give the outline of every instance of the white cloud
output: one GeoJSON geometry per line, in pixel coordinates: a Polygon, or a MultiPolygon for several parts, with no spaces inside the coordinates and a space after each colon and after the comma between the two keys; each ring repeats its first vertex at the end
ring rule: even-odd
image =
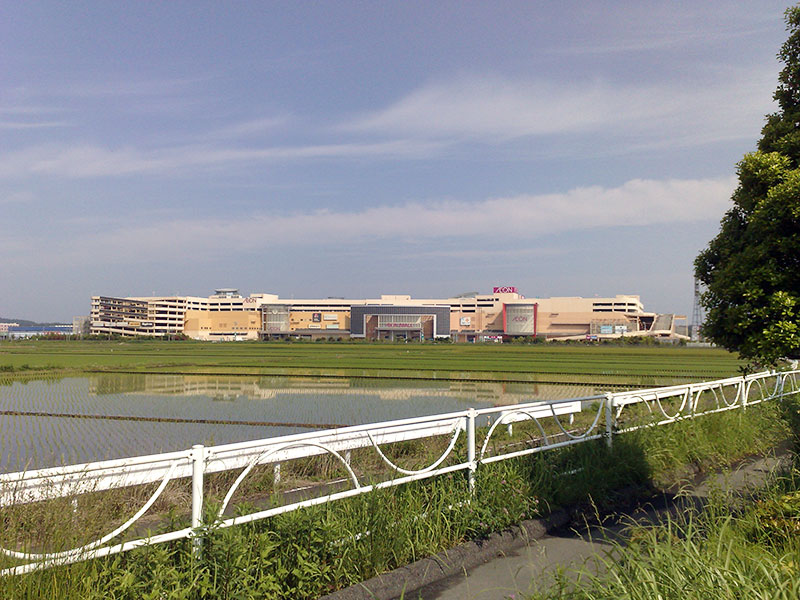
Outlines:
{"type": "Polygon", "coordinates": [[[44,129],[68,127],[73,127],[75,123],[62,119],[54,118],[64,112],[61,108],[31,105],[8,105],[0,104],[0,130],[21,130],[44,129]]]}
{"type": "Polygon", "coordinates": [[[435,153],[441,146],[440,142],[395,140],[386,142],[326,144],[299,146],[283,146],[256,148],[241,148],[207,145],[193,145],[150,150],[142,150],[132,147],[108,148],[96,145],[74,145],[52,144],[36,146],[0,155],[0,178],[20,178],[38,175],[47,175],[70,178],[112,177],[143,173],[163,173],[185,168],[305,159],[391,157],[417,158],[435,153]]]}
{"type": "Polygon", "coordinates": [[[708,74],[706,81],[640,85],[590,81],[559,83],[544,81],[514,81],[492,77],[471,77],[428,85],[414,91],[384,109],[362,115],[340,126],[346,131],[431,139],[461,139],[468,138],[498,141],[528,136],[605,133],[627,137],[645,136],[659,138],[694,134],[706,139],[752,136],[764,113],[771,109],[771,92],[775,79],[774,71],[728,71],[708,74]]]}
{"type": "MultiPolygon", "coordinates": [[[[173,265],[183,259],[197,260],[276,248],[307,246],[347,247],[353,244],[388,239],[404,240],[411,234],[420,245],[417,251],[425,252],[425,243],[437,243],[433,251],[441,250],[440,242],[444,237],[467,246],[453,246],[449,251],[476,249],[474,240],[494,236],[500,240],[532,240],[543,235],[607,227],[656,225],[719,219],[727,208],[736,180],[732,177],[721,179],[685,180],[631,180],[616,188],[592,187],[577,188],[564,193],[491,198],[476,203],[456,200],[381,206],[350,212],[325,210],[287,215],[255,214],[238,218],[190,219],[159,222],[147,225],[106,227],[101,233],[81,232],[62,248],[48,253],[48,264],[99,264],[108,263],[129,264],[163,260],[168,255],[173,265]]],[[[29,256],[20,254],[19,261],[29,261],[29,256]]]]}
{"type": "Polygon", "coordinates": [[[32,192],[25,190],[21,191],[7,192],[0,191],[0,205],[4,204],[19,203],[28,203],[35,200],[35,196],[32,192]]]}
{"type": "Polygon", "coordinates": [[[782,10],[776,6],[756,8],[750,4],[732,3],[723,10],[714,3],[686,3],[677,11],[672,3],[622,3],[618,2],[586,6],[596,27],[587,29],[585,36],[576,36],[571,39],[561,39],[546,51],[550,55],[588,55],[630,53],[640,58],[642,53],[650,51],[695,50],[706,53],[716,45],[734,46],[746,43],[747,38],[768,38],[776,32],[782,10]],[[647,27],[641,26],[645,22],[649,23],[647,27]]]}
{"type": "MultiPolygon", "coordinates": [[[[112,146],[96,143],[53,143],[19,148],[0,155],[0,178],[19,178],[44,175],[68,178],[88,178],[170,173],[219,165],[342,158],[415,159],[434,157],[460,143],[488,142],[495,143],[534,136],[569,136],[574,141],[579,138],[584,149],[576,152],[585,156],[585,147],[601,152],[598,141],[602,135],[602,152],[619,155],[659,148],[676,148],[756,137],[763,115],[772,108],[770,93],[775,79],[774,73],[742,70],[711,73],[703,85],[683,84],[614,85],[601,81],[558,83],[551,81],[513,81],[492,77],[468,77],[422,87],[381,110],[367,113],[335,127],[342,142],[298,145],[235,145],[233,139],[257,136],[292,122],[288,115],[277,115],[232,124],[192,139],[194,143],[158,147],[112,146]]],[[[0,112],[16,116],[0,120],[0,130],[66,127],[71,124],[53,117],[34,119],[17,116],[21,107],[0,108],[0,112]]],[[[185,82],[157,82],[151,88],[182,86],[185,82]]],[[[127,92],[129,88],[110,86],[94,90],[127,92]]],[[[541,153],[563,151],[541,144],[541,153]]],[[[576,153],[574,142],[569,144],[571,156],[576,153]]]]}
{"type": "Polygon", "coordinates": [[[676,28],[658,33],[651,30],[644,31],[625,38],[621,37],[598,42],[575,42],[548,49],[548,54],[557,55],[573,55],[577,56],[590,55],[628,53],[640,53],[650,51],[660,51],[699,45],[707,47],[713,43],[733,43],[737,40],[751,36],[771,34],[774,27],[770,26],[761,26],[748,29],[742,29],[735,27],[717,31],[712,31],[704,27],[697,30],[691,30],[676,28]]]}
{"type": "Polygon", "coordinates": [[[67,177],[87,177],[107,175],[123,175],[151,171],[166,167],[159,159],[146,156],[132,148],[122,148],[111,150],[91,145],[68,146],[59,144],[47,144],[5,154],[0,157],[0,177],[9,178],[19,178],[34,175],[57,175],[67,177]]]}
{"type": "Polygon", "coordinates": [[[275,129],[284,125],[290,120],[287,116],[274,116],[255,119],[229,125],[218,129],[208,134],[208,137],[217,138],[240,137],[260,134],[275,129]]]}
{"type": "Polygon", "coordinates": [[[79,98],[129,96],[135,97],[142,96],[161,96],[183,92],[195,85],[207,83],[210,77],[151,79],[138,79],[129,77],[114,79],[110,78],[97,81],[88,81],[80,83],[72,83],[67,87],[45,89],[48,93],[79,98]]]}
{"type": "Polygon", "coordinates": [[[0,104],[0,114],[17,115],[29,116],[48,115],[63,112],[62,108],[54,106],[23,104],[0,104]]]}
{"type": "Polygon", "coordinates": [[[503,248],[499,249],[477,248],[466,248],[443,250],[438,248],[417,252],[404,252],[399,257],[405,259],[451,258],[470,261],[497,258],[507,259],[514,258],[522,258],[529,259],[535,257],[547,257],[564,254],[564,249],[551,247],[519,248],[503,248]]]}
{"type": "Polygon", "coordinates": [[[67,127],[73,126],[73,124],[65,121],[41,121],[37,122],[31,121],[0,121],[0,129],[13,130],[42,129],[48,128],[67,127]]]}

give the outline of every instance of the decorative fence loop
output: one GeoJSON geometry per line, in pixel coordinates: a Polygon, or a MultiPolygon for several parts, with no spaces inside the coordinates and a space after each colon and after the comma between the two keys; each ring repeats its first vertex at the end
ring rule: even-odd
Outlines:
{"type": "Polygon", "coordinates": [[[547,444],[549,443],[549,439],[537,417],[527,410],[517,410],[504,413],[501,417],[494,422],[487,433],[485,439],[478,456],[479,461],[483,459],[489,442],[496,428],[505,422],[511,417],[517,415],[526,415],[535,423],[540,432],[543,441],[547,444]]]}
{"type": "Polygon", "coordinates": [[[686,395],[685,391],[682,395],[683,397],[681,404],[674,415],[668,415],[661,401],[661,398],[658,392],[655,392],[655,400],[662,414],[666,419],[671,421],[676,420],[680,417],[683,410],[686,405],[686,395]]]}
{"type": "Polygon", "coordinates": [[[374,449],[385,463],[397,472],[407,475],[412,475],[426,473],[435,469],[447,458],[454,447],[462,427],[457,421],[454,426],[453,435],[448,447],[436,461],[427,467],[417,470],[408,470],[400,467],[392,462],[382,451],[370,432],[365,431],[374,449]]]}
{"type": "Polygon", "coordinates": [[[345,468],[355,488],[360,488],[361,486],[354,472],[346,460],[336,451],[321,444],[310,442],[303,442],[305,443],[290,444],[273,449],[263,455],[255,456],[239,475],[228,491],[218,512],[217,518],[221,519],[227,506],[236,490],[244,479],[257,464],[267,462],[268,457],[281,451],[305,446],[318,448],[336,457],[345,468]]]}
{"type": "Polygon", "coordinates": [[[153,504],[157,500],[172,477],[179,463],[174,462],[164,477],[161,483],[148,500],[130,519],[111,532],[99,539],[83,546],[63,551],[51,553],[40,553],[20,552],[0,547],[0,553],[10,557],[22,560],[51,561],[81,555],[102,546],[125,531],[137,521],[153,504]]]}
{"type": "Polygon", "coordinates": [[[594,420],[590,426],[585,430],[583,434],[576,435],[566,430],[555,412],[551,403],[549,406],[551,415],[561,432],[569,438],[574,440],[583,439],[592,432],[597,425],[604,408],[602,403],[600,403],[594,420]]]}

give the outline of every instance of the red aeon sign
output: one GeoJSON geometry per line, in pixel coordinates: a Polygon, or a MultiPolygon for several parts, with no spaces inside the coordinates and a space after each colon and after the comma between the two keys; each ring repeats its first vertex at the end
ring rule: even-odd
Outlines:
{"type": "Polygon", "coordinates": [[[517,293],[517,288],[512,286],[501,286],[499,287],[495,287],[493,288],[493,292],[494,294],[503,293],[517,293]]]}

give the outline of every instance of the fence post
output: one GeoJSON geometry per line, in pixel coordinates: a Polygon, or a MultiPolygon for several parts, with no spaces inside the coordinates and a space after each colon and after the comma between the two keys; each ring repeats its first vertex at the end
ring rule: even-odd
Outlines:
{"type": "Polygon", "coordinates": [[[198,531],[202,524],[203,496],[203,485],[205,454],[205,450],[203,445],[200,444],[192,446],[191,460],[192,460],[192,503],[191,526],[194,531],[192,542],[192,550],[194,558],[199,558],[202,550],[202,537],[198,531]]]}
{"type": "Polygon", "coordinates": [[[776,369],[771,369],[771,374],[776,377],[775,396],[778,400],[783,401],[783,389],[784,379],[781,375],[776,369]]]}
{"type": "Polygon", "coordinates": [[[475,425],[476,415],[476,411],[473,407],[467,410],[466,423],[467,447],[467,459],[469,464],[468,479],[470,492],[474,493],[475,483],[475,472],[477,465],[475,461],[476,453],[475,425]]]}
{"type": "Polygon", "coordinates": [[[606,431],[605,435],[606,439],[606,443],[609,449],[613,446],[613,442],[612,438],[613,434],[613,423],[614,419],[613,414],[613,397],[611,393],[605,393],[605,411],[606,431]]]}
{"type": "Polygon", "coordinates": [[[739,384],[741,396],[741,401],[743,410],[745,410],[747,405],[747,377],[743,375],[741,383],[739,384]]]}

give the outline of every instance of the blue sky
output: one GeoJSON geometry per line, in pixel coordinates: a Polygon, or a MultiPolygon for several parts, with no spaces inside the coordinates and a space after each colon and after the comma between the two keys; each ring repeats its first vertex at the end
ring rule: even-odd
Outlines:
{"type": "Polygon", "coordinates": [[[384,293],[409,293],[416,297],[441,297],[513,284],[526,296],[639,294],[649,310],[691,313],[693,258],[715,233],[735,185],[736,162],[755,147],[777,83],[777,52],[786,35],[781,2],[199,2],[0,2],[0,317],[63,321],[88,312],[90,295],[210,294],[217,286],[291,297],[371,297],[384,293]]]}

